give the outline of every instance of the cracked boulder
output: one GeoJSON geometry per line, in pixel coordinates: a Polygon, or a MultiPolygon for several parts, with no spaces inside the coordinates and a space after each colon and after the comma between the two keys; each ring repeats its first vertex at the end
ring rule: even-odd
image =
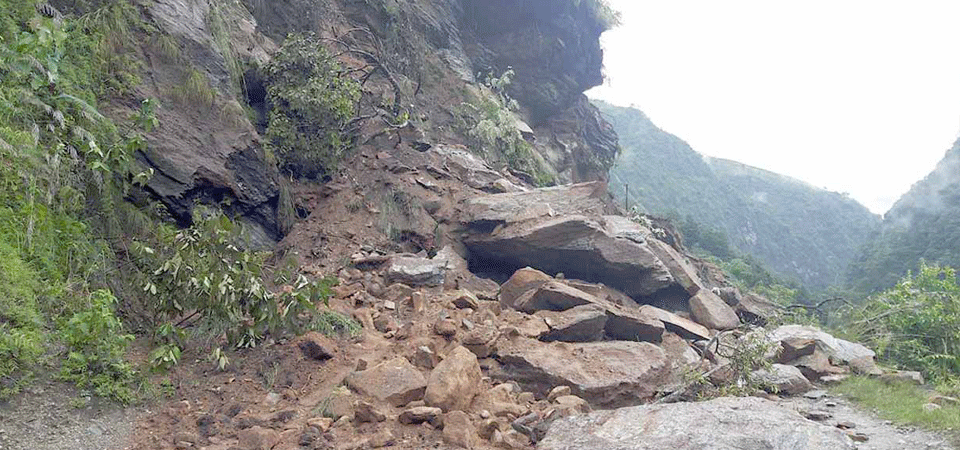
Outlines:
{"type": "Polygon", "coordinates": [[[602,200],[606,192],[606,184],[595,182],[539,189],[525,192],[485,195],[466,201],[462,219],[469,232],[464,242],[475,257],[502,268],[517,268],[532,266],[548,273],[562,273],[569,277],[599,282],[613,287],[634,298],[649,296],[676,283],[669,270],[651,249],[648,240],[654,239],[648,229],[623,217],[607,215],[607,208],[602,200]]]}

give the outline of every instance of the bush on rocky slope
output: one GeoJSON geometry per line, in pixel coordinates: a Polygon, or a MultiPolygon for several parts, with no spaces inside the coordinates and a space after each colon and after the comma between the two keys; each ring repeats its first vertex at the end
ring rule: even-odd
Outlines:
{"type": "Polygon", "coordinates": [[[267,84],[268,101],[273,105],[266,134],[283,170],[297,177],[320,178],[334,171],[349,149],[354,145],[357,105],[360,99],[360,84],[323,48],[319,39],[311,34],[290,35],[264,70],[267,84]]]}
{"type": "Polygon", "coordinates": [[[955,270],[947,267],[922,265],[917,275],[910,274],[904,278],[893,288],[867,299],[863,304],[846,312],[844,329],[850,336],[875,348],[881,357],[891,363],[908,369],[921,371],[930,379],[941,384],[956,385],[960,382],[960,291],[955,270]]]}

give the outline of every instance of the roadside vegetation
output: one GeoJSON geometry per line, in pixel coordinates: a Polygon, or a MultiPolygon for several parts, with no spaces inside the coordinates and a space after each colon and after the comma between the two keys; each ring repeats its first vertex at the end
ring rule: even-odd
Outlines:
{"type": "Polygon", "coordinates": [[[831,389],[832,392],[846,396],[871,411],[875,411],[883,418],[901,425],[911,425],[933,430],[943,430],[953,432],[960,430],[960,404],[942,401],[935,403],[938,394],[923,387],[910,384],[885,382],[875,378],[859,377],[852,377],[831,389]],[[931,404],[937,407],[925,406],[931,404]]]}
{"type": "MultiPolygon", "coordinates": [[[[191,228],[179,229],[162,221],[163,205],[149,202],[138,207],[126,200],[154,175],[138,166],[133,156],[147,146],[145,136],[159,125],[155,112],[163,106],[154,98],[134,98],[133,89],[140,81],[135,42],[147,42],[175,58],[178,44],[144,19],[139,7],[127,0],[77,3],[75,11],[63,13],[46,4],[30,0],[0,0],[0,400],[14,394],[46,371],[91,393],[125,403],[136,402],[151,391],[145,373],[173,367],[187,349],[209,353],[212,364],[223,370],[233,349],[256,346],[265,340],[314,329],[330,333],[355,334],[356,322],[322,309],[334,281],[305,279],[269,255],[244,250],[239,226],[219,212],[198,213],[191,228]],[[136,336],[150,339],[152,351],[147,363],[135,365],[128,360],[128,347],[136,336]],[[140,106],[129,114],[108,118],[101,108],[111,102],[140,106]]],[[[214,94],[203,75],[193,70],[175,100],[208,108],[214,94]]],[[[348,88],[336,105],[348,110],[353,101],[348,88]]],[[[304,83],[305,88],[324,89],[311,81],[304,83]]]]}

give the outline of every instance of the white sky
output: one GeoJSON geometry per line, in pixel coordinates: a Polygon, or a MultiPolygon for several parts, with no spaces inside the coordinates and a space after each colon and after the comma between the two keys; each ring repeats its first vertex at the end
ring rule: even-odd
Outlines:
{"type": "Polygon", "coordinates": [[[960,0],[816,0],[608,0],[623,16],[622,26],[604,35],[606,83],[587,94],[622,106],[637,105],[661,128],[680,137],[703,154],[731,159],[784,174],[839,192],[846,192],[876,213],[884,213],[903,192],[933,169],[960,132],[960,0]]]}

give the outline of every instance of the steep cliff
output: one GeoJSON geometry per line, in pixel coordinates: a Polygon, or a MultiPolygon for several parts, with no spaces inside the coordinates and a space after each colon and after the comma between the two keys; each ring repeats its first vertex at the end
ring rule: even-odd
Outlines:
{"type": "MultiPolygon", "coordinates": [[[[405,130],[406,138],[427,143],[462,144],[497,167],[509,167],[523,179],[543,184],[604,179],[618,149],[616,136],[581,92],[602,82],[599,34],[610,24],[593,1],[426,1],[284,0],[278,1],[160,0],[135,4],[139,21],[152,32],[138,31],[131,47],[140,81],[129,94],[110,99],[105,109],[114,118],[133,116],[143,98],[159,99],[159,126],[147,136],[148,146],[136,157],[143,168],[155,171],[145,190],[161,202],[180,224],[190,224],[195,204],[216,204],[242,219],[257,246],[268,246],[288,232],[293,218],[289,182],[284,183],[263,138],[271,107],[262,69],[289,33],[313,32],[344,67],[363,76],[358,116],[364,119],[352,145],[361,146],[386,128],[405,130]],[[514,75],[511,83],[493,84],[509,71],[514,75]]],[[[54,1],[56,8],[83,14],[100,6],[54,1]]]]}
{"type": "Polygon", "coordinates": [[[827,191],[788,177],[728,160],[704,157],[679,138],[661,130],[640,110],[598,103],[617,130],[625,151],[611,172],[611,190],[622,199],[628,184],[631,201],[650,213],[674,216],[679,219],[693,221],[703,228],[722,232],[739,251],[756,257],[781,275],[794,278],[812,288],[823,288],[843,282],[842,274],[857,250],[878,225],[879,218],[855,201],[841,194],[827,191]]]}
{"type": "Polygon", "coordinates": [[[849,269],[849,280],[852,285],[866,291],[874,291],[892,286],[909,271],[917,269],[921,260],[957,267],[960,263],[960,141],[957,141],[931,173],[913,185],[888,211],[878,232],[866,243],[849,269]]]}

